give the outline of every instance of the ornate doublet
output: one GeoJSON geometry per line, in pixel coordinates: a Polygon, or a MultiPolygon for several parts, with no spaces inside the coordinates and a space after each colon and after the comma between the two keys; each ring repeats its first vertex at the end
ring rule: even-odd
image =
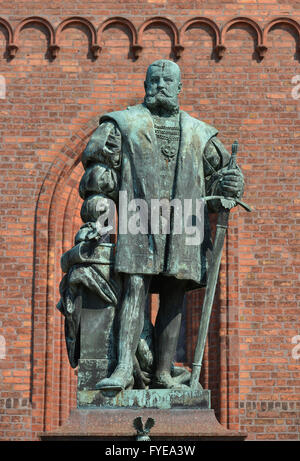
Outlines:
{"type": "MultiPolygon", "coordinates": [[[[168,117],[161,117],[152,115],[155,133],[157,140],[159,154],[159,185],[158,183],[160,200],[165,199],[169,201],[173,199],[173,188],[175,177],[180,138],[180,129],[179,114],[175,114],[174,116],[168,117]]],[[[162,225],[161,223],[160,232],[156,239],[157,247],[157,259],[159,262],[160,272],[164,272],[167,259],[166,256],[168,235],[163,233],[162,225]]]]}
{"type": "Polygon", "coordinates": [[[164,117],[152,116],[153,118],[155,133],[157,139],[158,149],[160,154],[159,159],[159,181],[160,199],[165,199],[172,200],[172,192],[175,175],[176,164],[179,148],[180,134],[179,113],[174,116],[172,117],[164,117]]]}

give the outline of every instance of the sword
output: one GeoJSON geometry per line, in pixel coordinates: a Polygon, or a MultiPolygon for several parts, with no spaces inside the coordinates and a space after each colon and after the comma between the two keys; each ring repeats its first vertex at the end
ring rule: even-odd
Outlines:
{"type": "MultiPolygon", "coordinates": [[[[211,260],[211,264],[208,272],[208,276],[202,312],[194,358],[190,382],[190,387],[195,390],[198,387],[203,357],[212,309],[219,272],[223,246],[228,224],[230,209],[240,204],[246,211],[251,212],[251,208],[246,204],[237,198],[233,198],[220,196],[208,196],[203,199],[207,201],[216,199],[220,199],[221,203],[221,210],[219,211],[215,237],[211,260]]],[[[238,143],[236,140],[232,145],[232,154],[227,168],[232,169],[236,168],[236,156],[238,148],[238,143]]]]}

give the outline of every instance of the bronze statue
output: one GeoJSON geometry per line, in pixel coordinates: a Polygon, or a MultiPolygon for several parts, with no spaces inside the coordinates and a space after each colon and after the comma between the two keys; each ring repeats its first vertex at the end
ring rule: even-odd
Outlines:
{"type": "MultiPolygon", "coordinates": [[[[223,207],[219,197],[241,198],[244,186],[243,174],[238,166],[229,164],[231,157],[217,136],[217,129],[179,110],[178,97],[182,87],[180,69],[176,63],[166,60],[158,60],[149,66],[146,77],[144,102],[121,111],[105,114],[100,119],[99,127],[95,130],[82,155],[82,161],[85,171],[80,186],[80,193],[84,201],[81,214],[85,223],[79,232],[75,243],[87,249],[87,258],[74,258],[64,272],[75,266],[75,275],[81,271],[80,283],[94,291],[95,279],[99,272],[97,262],[101,265],[101,259],[94,258],[95,249],[109,244],[95,223],[105,208],[98,207],[99,200],[112,199],[119,208],[119,221],[116,246],[113,255],[109,256],[112,268],[103,288],[109,302],[115,306],[114,345],[116,349],[113,364],[95,385],[95,389],[116,391],[132,388],[137,382],[138,369],[143,384],[152,388],[183,389],[189,381],[174,368],[173,361],[179,335],[185,292],[206,285],[208,260],[212,250],[208,217],[208,212],[218,212],[223,207]],[[208,196],[213,198],[206,202],[203,209],[203,237],[198,244],[187,244],[188,233],[186,229],[174,233],[176,214],[172,208],[166,232],[156,232],[148,223],[149,216],[144,219],[139,232],[124,231],[120,226],[123,210],[119,203],[120,191],[124,194],[129,202],[136,200],[144,201],[150,208],[155,200],[162,202],[197,200],[208,196]],[[146,299],[149,293],[160,293],[159,309],[152,338],[152,327],[144,316],[146,299]],[[145,330],[154,342],[153,348],[145,339],[145,330]],[[150,350],[150,360],[144,359],[150,350]]],[[[74,324],[72,313],[70,322],[66,321],[66,337],[72,329],[68,344],[73,344],[73,357],[80,320],[78,315],[74,324]]],[[[62,299],[58,307],[66,316],[70,274],[68,273],[61,286],[62,299]]],[[[73,290],[72,304],[79,293],[73,290]]]]}

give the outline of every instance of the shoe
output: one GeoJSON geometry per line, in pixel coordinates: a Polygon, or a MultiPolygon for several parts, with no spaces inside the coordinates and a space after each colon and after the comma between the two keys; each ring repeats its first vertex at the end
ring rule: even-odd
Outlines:
{"type": "Polygon", "coordinates": [[[168,373],[161,373],[160,375],[156,376],[155,377],[151,386],[152,389],[175,389],[184,390],[191,389],[187,385],[180,383],[175,379],[171,377],[172,376],[168,373]]]}
{"type": "Polygon", "coordinates": [[[133,385],[133,380],[132,371],[131,373],[127,366],[126,368],[122,366],[118,366],[109,378],[105,378],[98,382],[95,386],[97,390],[102,390],[121,391],[133,385]]]}

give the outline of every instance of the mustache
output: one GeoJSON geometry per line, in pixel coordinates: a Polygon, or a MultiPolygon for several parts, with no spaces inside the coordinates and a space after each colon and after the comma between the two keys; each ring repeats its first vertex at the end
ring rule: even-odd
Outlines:
{"type": "Polygon", "coordinates": [[[178,109],[178,100],[177,95],[167,96],[163,94],[161,92],[151,96],[148,92],[145,96],[144,101],[147,107],[151,110],[164,109],[169,112],[172,112],[178,109]]]}
{"type": "Polygon", "coordinates": [[[161,90],[160,90],[153,92],[147,92],[146,96],[150,96],[150,97],[162,95],[166,97],[171,98],[175,96],[170,94],[165,90],[163,89],[161,90]]]}

